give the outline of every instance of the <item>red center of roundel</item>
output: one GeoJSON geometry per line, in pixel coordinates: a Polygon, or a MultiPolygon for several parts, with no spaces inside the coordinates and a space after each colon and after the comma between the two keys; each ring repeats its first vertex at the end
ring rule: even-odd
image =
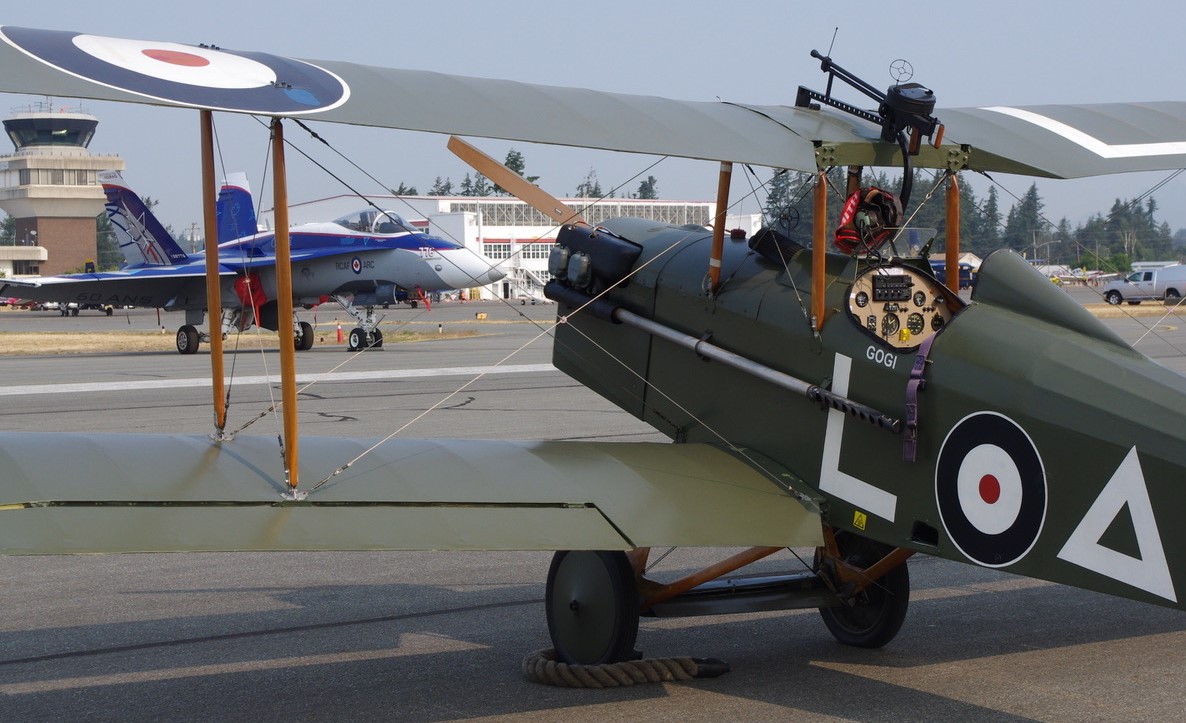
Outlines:
{"type": "Polygon", "coordinates": [[[1001,492],[1000,484],[996,477],[990,474],[982,476],[979,485],[979,493],[984,502],[988,504],[993,504],[999,500],[1001,492]]]}
{"type": "Polygon", "coordinates": [[[202,67],[210,64],[209,60],[198,55],[176,51],[160,49],[146,49],[141,51],[143,55],[159,61],[180,66],[193,67],[202,67]]]}

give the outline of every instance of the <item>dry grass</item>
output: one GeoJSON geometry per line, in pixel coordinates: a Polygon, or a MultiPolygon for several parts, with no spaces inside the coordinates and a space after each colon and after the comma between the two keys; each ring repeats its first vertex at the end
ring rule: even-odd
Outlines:
{"type": "MultiPolygon", "coordinates": [[[[174,333],[142,332],[63,333],[59,332],[0,332],[0,355],[61,355],[104,352],[176,351],[174,333]]],[[[452,339],[475,336],[479,333],[471,330],[441,333],[431,332],[384,332],[384,344],[452,339]]],[[[225,350],[242,349],[278,348],[278,338],[275,333],[250,331],[238,337],[229,337],[224,343],[225,350]]],[[[317,332],[315,346],[346,346],[336,342],[336,329],[331,332],[317,332]]]]}

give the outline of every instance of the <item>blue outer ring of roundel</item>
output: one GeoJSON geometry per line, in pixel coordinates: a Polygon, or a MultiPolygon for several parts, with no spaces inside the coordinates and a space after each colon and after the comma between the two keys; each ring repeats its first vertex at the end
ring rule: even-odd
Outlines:
{"type": "Polygon", "coordinates": [[[361,274],[362,268],[362,263],[359,257],[353,257],[351,260],[351,267],[352,271],[356,274],[361,274]]]}
{"type": "Polygon", "coordinates": [[[220,49],[216,52],[243,57],[262,64],[273,70],[283,86],[270,85],[254,88],[215,88],[180,83],[150,76],[100,60],[76,47],[72,40],[82,33],[5,26],[1,32],[12,44],[44,63],[79,77],[117,89],[166,101],[224,110],[265,114],[295,114],[317,112],[338,106],[349,97],[348,86],[334,74],[305,62],[264,53],[220,49]]]}

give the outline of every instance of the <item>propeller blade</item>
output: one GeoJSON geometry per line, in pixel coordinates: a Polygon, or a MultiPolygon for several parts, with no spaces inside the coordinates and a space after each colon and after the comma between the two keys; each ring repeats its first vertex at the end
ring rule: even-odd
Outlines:
{"type": "Polygon", "coordinates": [[[450,136],[447,146],[455,155],[503,189],[560,224],[586,224],[578,212],[469,143],[456,136],[450,136]]]}

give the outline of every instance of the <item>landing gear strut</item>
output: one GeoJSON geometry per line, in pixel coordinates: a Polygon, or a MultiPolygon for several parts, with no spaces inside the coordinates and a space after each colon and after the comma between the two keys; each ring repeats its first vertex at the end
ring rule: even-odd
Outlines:
{"type": "Polygon", "coordinates": [[[381,348],[383,344],[383,337],[381,332],[378,328],[379,321],[375,315],[375,308],[372,304],[360,309],[354,305],[352,296],[334,295],[332,298],[349,314],[358,322],[359,326],[349,332],[347,350],[352,352],[364,349],[370,349],[381,348]]]}
{"type": "Polygon", "coordinates": [[[723,576],[783,549],[775,547],[753,547],[711,566],[669,583],[658,583],[643,576],[649,551],[643,547],[628,554],[608,551],[563,551],[555,553],[547,576],[546,603],[548,626],[557,660],[571,664],[595,665],[637,659],[636,644],[639,616],[672,617],[793,609],[818,608],[830,632],[843,644],[866,648],[882,647],[893,639],[902,625],[909,603],[909,575],[905,562],[913,551],[893,548],[847,531],[836,532],[825,526],[825,545],[817,549],[812,570],[727,579],[723,576]]]}

